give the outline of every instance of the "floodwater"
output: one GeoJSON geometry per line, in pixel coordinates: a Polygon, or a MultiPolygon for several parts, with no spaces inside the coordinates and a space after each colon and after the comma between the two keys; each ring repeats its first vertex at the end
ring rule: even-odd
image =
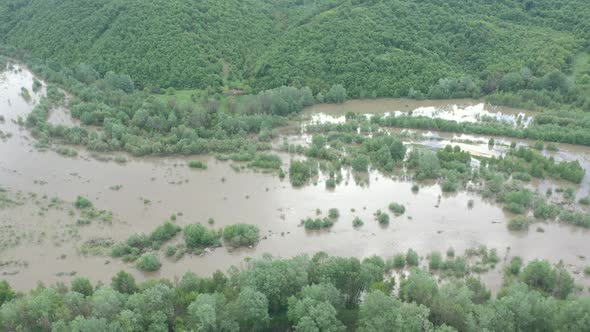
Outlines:
{"type": "MultiPolygon", "coordinates": [[[[157,276],[175,279],[188,270],[206,276],[217,270],[226,270],[233,265],[240,267],[246,258],[268,253],[282,257],[314,253],[322,250],[334,255],[365,257],[372,255],[390,256],[412,247],[424,256],[434,250],[444,251],[452,246],[459,255],[466,249],[483,244],[498,251],[500,257],[519,255],[526,259],[545,258],[555,262],[563,260],[578,282],[588,287],[590,280],[579,272],[589,263],[581,257],[590,253],[589,231],[567,225],[543,224],[544,233],[536,232],[534,226],[527,232],[508,232],[506,222],[510,217],[496,204],[483,200],[473,193],[442,194],[439,185],[421,185],[419,193],[411,192],[412,182],[373,172],[367,176],[368,184],[356,185],[354,174],[345,171],[343,184],[332,190],[325,189],[323,174],[318,178],[317,184],[293,189],[287,179],[281,181],[277,176],[248,170],[235,172],[230,163],[218,161],[211,157],[189,158],[202,160],[208,164],[208,170],[189,169],[185,158],[127,158],[127,162],[101,161],[82,149],[75,158],[64,157],[51,150],[43,152],[33,148],[34,139],[13,120],[30,112],[34,102],[26,103],[19,94],[21,87],[31,87],[33,76],[26,70],[4,72],[0,77],[0,112],[5,118],[0,130],[13,135],[0,142],[0,186],[13,203],[0,204],[0,275],[20,290],[32,289],[39,280],[45,283],[69,282],[73,275],[84,275],[95,281],[109,282],[111,277],[123,268],[140,279],[157,276]],[[176,262],[164,257],[162,249],[159,253],[164,266],[156,273],[142,273],[131,265],[105,255],[83,255],[79,249],[87,241],[95,239],[123,240],[132,234],[150,232],[174,213],[180,215],[175,222],[180,225],[199,222],[207,225],[208,218],[215,218],[214,228],[240,222],[255,224],[260,228],[263,238],[257,246],[229,252],[226,248],[218,248],[204,256],[186,255],[176,262]],[[77,226],[78,213],[71,204],[79,194],[88,197],[96,207],[113,212],[112,224],[94,220],[91,225],[77,226]],[[309,232],[299,225],[302,218],[315,217],[318,208],[325,217],[329,208],[338,208],[341,216],[330,230],[309,232]],[[389,204],[394,201],[406,205],[406,214],[392,218],[389,227],[380,227],[372,214],[379,209],[386,211],[389,204]],[[351,222],[358,215],[365,225],[355,230],[351,222]],[[474,200],[473,208],[468,208],[468,200],[474,200]]],[[[498,288],[501,282],[498,276],[501,265],[484,277],[490,287],[498,288]]],[[[290,156],[282,154],[284,169],[288,167],[290,156]]],[[[353,109],[364,107],[359,101],[353,109]]],[[[38,100],[43,90],[32,98],[38,100]]],[[[65,124],[72,120],[60,119],[65,124]]]]}
{"type": "Polygon", "coordinates": [[[363,114],[369,116],[377,114],[384,116],[407,114],[413,116],[422,116],[462,122],[474,122],[492,120],[504,122],[521,127],[527,127],[533,119],[532,112],[508,107],[489,105],[480,100],[468,99],[430,100],[396,99],[385,98],[381,99],[352,100],[339,104],[319,104],[307,108],[303,114],[311,117],[311,123],[345,123],[345,115],[350,112],[363,114]]]}

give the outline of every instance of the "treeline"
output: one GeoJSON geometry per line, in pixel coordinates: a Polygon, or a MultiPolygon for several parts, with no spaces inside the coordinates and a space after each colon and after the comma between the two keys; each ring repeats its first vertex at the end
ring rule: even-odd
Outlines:
{"type": "MultiPolygon", "coordinates": [[[[142,90],[137,89],[136,84],[129,76],[108,72],[103,76],[91,67],[83,64],[72,68],[58,66],[26,56],[12,49],[4,49],[2,53],[24,58],[31,69],[48,83],[47,94],[28,116],[26,123],[42,146],[54,142],[82,145],[97,151],[126,151],[136,155],[165,154],[235,153],[243,151],[256,152],[270,149],[270,145],[262,140],[250,139],[253,134],[268,137],[276,127],[285,123],[289,115],[300,112],[303,108],[316,102],[316,98],[309,88],[280,87],[276,89],[263,91],[256,95],[243,97],[243,102],[229,104],[226,110],[221,110],[220,95],[206,95],[198,104],[180,104],[172,100],[165,102],[142,90]],[[64,103],[64,90],[70,95],[68,106],[73,117],[79,120],[84,126],[67,127],[62,125],[53,125],[47,122],[47,115],[50,109],[64,103]],[[91,126],[102,127],[100,131],[93,130],[91,126]]],[[[326,96],[335,101],[346,98],[346,91],[340,86],[334,85],[335,92],[326,96]]]]}
{"type": "Polygon", "coordinates": [[[9,44],[61,65],[91,64],[102,76],[110,71],[131,75],[138,87],[151,89],[168,88],[235,88],[254,93],[283,86],[310,87],[314,93],[326,93],[333,84],[342,84],[352,98],[388,97],[440,98],[490,96],[490,100],[510,105],[540,108],[560,107],[589,109],[590,105],[587,95],[590,73],[583,65],[590,43],[590,11],[583,0],[551,2],[547,0],[531,1],[510,0],[498,2],[478,0],[466,4],[459,0],[394,1],[368,0],[267,1],[263,0],[233,1],[152,1],[148,4],[138,0],[62,1],[8,1],[0,4],[0,42],[9,44]]]}
{"type": "MultiPolygon", "coordinates": [[[[93,286],[85,277],[75,277],[69,287],[61,283],[51,287],[40,286],[26,294],[14,292],[5,280],[0,283],[0,326],[6,331],[181,331],[266,331],[279,330],[316,331],[343,331],[352,329],[360,331],[558,331],[586,331],[589,325],[590,298],[573,295],[573,279],[563,267],[536,260],[523,267],[521,258],[516,257],[504,268],[505,283],[495,299],[491,299],[489,290],[476,277],[452,278],[440,284],[433,273],[445,264],[440,253],[434,252],[428,257],[430,272],[418,267],[421,258],[411,249],[406,255],[397,255],[387,261],[375,256],[364,259],[333,257],[321,252],[312,257],[302,256],[286,259],[259,258],[251,260],[243,270],[231,269],[228,274],[217,272],[210,277],[202,278],[189,271],[176,281],[157,279],[137,283],[131,275],[122,271],[113,277],[110,283],[93,286]],[[384,277],[388,271],[401,271],[407,265],[409,273],[397,280],[384,277]]],[[[446,261],[459,260],[450,249],[446,261]]],[[[485,259],[492,264],[498,260],[488,252],[485,259]]],[[[467,255],[481,254],[474,251],[467,255]]]]}

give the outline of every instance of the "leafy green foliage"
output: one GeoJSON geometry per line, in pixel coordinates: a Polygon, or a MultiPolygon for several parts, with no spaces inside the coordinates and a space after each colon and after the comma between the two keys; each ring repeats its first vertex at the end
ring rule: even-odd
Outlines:
{"type": "Polygon", "coordinates": [[[257,226],[248,224],[235,224],[226,226],[223,230],[223,238],[231,247],[235,248],[245,246],[251,246],[256,244],[259,240],[259,230],[257,226]]]}
{"type": "Polygon", "coordinates": [[[217,246],[220,244],[219,240],[221,236],[221,233],[214,230],[210,230],[206,228],[200,224],[191,224],[184,227],[183,232],[185,242],[188,248],[193,248],[213,246],[217,246]]]}
{"type": "Polygon", "coordinates": [[[158,258],[155,254],[151,253],[146,253],[139,258],[136,263],[136,267],[141,270],[148,271],[155,271],[160,269],[161,265],[161,264],[158,258]]]}

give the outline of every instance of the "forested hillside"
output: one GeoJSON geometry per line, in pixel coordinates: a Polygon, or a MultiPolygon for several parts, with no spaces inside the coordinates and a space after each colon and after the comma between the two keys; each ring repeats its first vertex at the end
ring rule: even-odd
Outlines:
{"type": "MultiPolygon", "coordinates": [[[[502,89],[504,93],[543,87],[532,86],[532,78],[561,73],[561,80],[580,81],[585,71],[572,80],[576,56],[586,53],[590,42],[590,4],[584,0],[560,1],[540,0],[469,1],[455,0],[296,0],[288,1],[266,0],[227,1],[165,0],[148,1],[130,0],[4,0],[0,2],[0,42],[30,51],[33,55],[67,65],[90,64],[102,74],[111,71],[130,75],[138,86],[188,88],[218,87],[223,85],[255,91],[286,85],[311,87],[314,93],[325,91],[333,84],[343,84],[351,97],[399,96],[422,97],[481,96],[502,89]],[[509,72],[508,82],[502,87],[500,82],[509,72]]],[[[567,86],[551,101],[583,106],[585,102],[570,96],[579,93],[578,87],[567,86]]],[[[548,100],[536,104],[552,105],[548,100]]]]}

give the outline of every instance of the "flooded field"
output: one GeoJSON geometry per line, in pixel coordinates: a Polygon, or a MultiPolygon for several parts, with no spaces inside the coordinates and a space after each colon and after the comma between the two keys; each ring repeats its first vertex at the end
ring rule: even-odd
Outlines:
{"type": "MultiPolygon", "coordinates": [[[[344,183],[332,191],[324,187],[325,179],[321,174],[315,185],[293,188],[287,179],[281,181],[277,176],[248,170],[236,172],[230,162],[217,161],[212,157],[189,158],[207,163],[207,170],[189,169],[186,158],[140,158],[108,156],[106,161],[80,149],[75,157],[65,157],[54,151],[40,151],[33,146],[35,141],[24,127],[18,124],[18,117],[25,118],[44,91],[32,92],[30,102],[21,97],[21,87],[31,90],[33,77],[29,71],[17,69],[3,72],[0,77],[0,129],[6,137],[0,141],[0,185],[5,191],[0,193],[0,274],[19,290],[30,289],[39,281],[49,284],[60,281],[68,282],[73,275],[84,275],[95,281],[108,282],[116,272],[124,268],[139,278],[158,276],[174,278],[189,270],[203,275],[243,264],[245,258],[267,253],[284,257],[300,254],[311,254],[322,250],[334,255],[365,257],[375,254],[388,257],[411,247],[423,256],[434,250],[444,251],[451,246],[458,252],[481,245],[497,249],[501,258],[519,255],[525,259],[546,258],[553,262],[564,261],[578,283],[589,286],[590,280],[580,272],[590,262],[584,257],[590,253],[589,230],[554,223],[540,224],[545,232],[536,232],[534,226],[527,232],[509,232],[505,225],[510,216],[498,205],[482,199],[473,193],[442,194],[439,184],[422,184],[418,193],[411,192],[412,182],[371,171],[368,176],[368,185],[358,186],[352,173],[346,171],[344,183]],[[161,249],[162,268],[156,273],[142,273],[132,265],[106,255],[85,255],[80,250],[88,241],[107,240],[116,242],[138,233],[148,233],[173,214],[179,215],[175,222],[180,225],[215,220],[213,229],[240,222],[258,225],[264,239],[254,248],[230,251],[222,247],[202,256],[186,255],[177,262],[165,258],[161,249]],[[95,220],[89,225],[77,225],[79,214],[72,205],[78,195],[87,196],[98,209],[112,212],[112,221],[95,220]],[[326,217],[329,208],[338,208],[341,216],[329,231],[306,231],[300,224],[301,219],[317,216],[317,208],[326,217]],[[393,217],[388,227],[381,227],[372,215],[379,209],[384,210],[393,201],[406,205],[406,215],[393,217]],[[357,229],[352,227],[352,220],[358,215],[365,225],[357,229]],[[468,208],[468,200],[473,200],[473,207],[468,208]]],[[[305,111],[312,119],[338,117],[349,111],[364,113],[407,111],[433,107],[432,117],[450,110],[464,119],[472,115],[468,107],[488,116],[499,112],[515,121],[523,111],[489,107],[478,101],[464,100],[430,101],[392,100],[351,101],[339,106],[319,105],[305,111]]],[[[494,147],[487,147],[487,138],[431,133],[415,143],[436,147],[459,141],[469,151],[500,154],[512,140],[498,140],[494,147]]],[[[579,160],[588,172],[578,192],[579,197],[587,195],[590,170],[590,148],[561,144],[554,157],[566,160],[579,160]]],[[[74,124],[66,110],[57,110],[49,116],[52,121],[66,125],[74,124]]],[[[490,287],[498,288],[501,265],[484,277],[490,287]]],[[[281,154],[284,166],[293,156],[281,154]]],[[[529,122],[530,113],[519,117],[529,122]]]]}

